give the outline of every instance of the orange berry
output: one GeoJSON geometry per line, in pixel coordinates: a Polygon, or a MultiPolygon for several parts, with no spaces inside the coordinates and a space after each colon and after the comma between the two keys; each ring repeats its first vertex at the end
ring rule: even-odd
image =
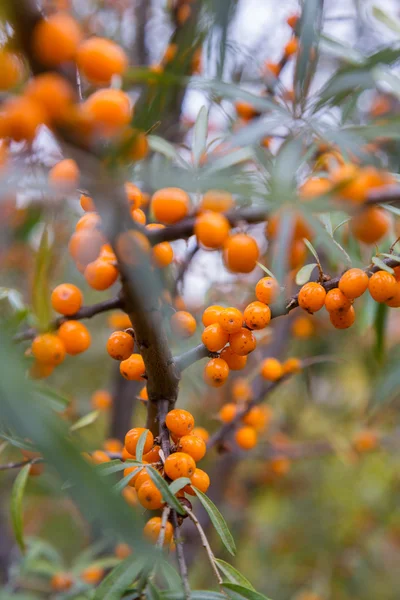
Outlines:
{"type": "Polygon", "coordinates": [[[142,160],[148,155],[149,151],[149,143],[145,132],[137,130],[138,129],[128,128],[122,135],[123,144],[122,146],[122,150],[127,152],[127,156],[130,161],[135,162],[142,160]]]}
{"type": "MultiPolygon", "coordinates": [[[[135,488],[138,492],[140,488],[143,484],[144,483],[148,481],[152,481],[149,473],[147,469],[141,469],[137,476],[136,475],[134,479],[135,481],[135,488]]],[[[131,486],[131,481],[130,484],[131,486]]]]}
{"type": "Polygon", "coordinates": [[[293,357],[292,358],[288,358],[283,364],[283,368],[284,374],[295,373],[299,373],[302,369],[301,365],[301,361],[297,358],[293,357]]]}
{"type": "Polygon", "coordinates": [[[149,398],[148,399],[148,395],[147,386],[146,386],[140,391],[139,396],[139,397],[142,401],[147,402],[149,398]]]}
{"type": "Polygon", "coordinates": [[[97,450],[91,453],[91,460],[93,464],[102,464],[108,462],[111,460],[109,456],[104,451],[100,450],[97,450]]]}
{"type": "Polygon", "coordinates": [[[134,346],[134,337],[129,333],[121,331],[116,331],[111,334],[107,342],[106,348],[109,355],[114,359],[120,361],[125,360],[129,358],[133,352],[134,346]]]}
{"type": "Polygon", "coordinates": [[[40,20],[34,28],[32,38],[32,47],[36,58],[48,67],[53,67],[58,66],[63,63],[74,59],[82,36],[81,30],[79,24],[69,15],[65,13],[57,12],[45,19],[40,20]]]}
{"type": "Polygon", "coordinates": [[[355,319],[355,312],[353,306],[349,306],[351,307],[346,311],[333,311],[329,313],[331,323],[335,328],[340,329],[345,329],[350,327],[354,323],[355,319]]]}
{"type": "Polygon", "coordinates": [[[36,360],[30,367],[29,374],[32,379],[42,379],[46,378],[50,376],[54,370],[54,365],[46,363],[42,363],[36,360]]]}
{"type": "Polygon", "coordinates": [[[82,580],[86,583],[90,585],[95,585],[103,578],[104,574],[104,569],[99,567],[91,566],[93,567],[88,567],[82,571],[81,576],[82,580]]]}
{"type": "Polygon", "coordinates": [[[121,560],[123,560],[132,554],[132,550],[130,546],[128,544],[124,543],[120,543],[118,544],[117,544],[114,551],[117,558],[121,560]]]}
{"type": "Polygon", "coordinates": [[[265,429],[269,422],[271,418],[272,414],[271,408],[267,406],[262,407],[258,406],[253,406],[250,410],[243,418],[242,420],[245,425],[253,428],[257,431],[261,431],[265,429]]]}
{"type": "Polygon", "coordinates": [[[239,370],[243,369],[246,365],[247,361],[247,356],[239,356],[233,352],[230,346],[226,346],[228,347],[223,348],[220,354],[220,358],[221,358],[227,363],[230,370],[239,370]]]}
{"type": "Polygon", "coordinates": [[[255,289],[255,294],[258,300],[266,304],[270,304],[274,302],[277,298],[280,292],[280,288],[277,280],[271,277],[264,277],[257,282],[255,289]]]}
{"type": "Polygon", "coordinates": [[[188,214],[190,204],[190,200],[188,195],[183,189],[171,187],[169,188],[164,188],[154,193],[151,200],[151,209],[156,220],[166,224],[172,224],[181,220],[188,214]]]}
{"type": "Polygon", "coordinates": [[[339,281],[338,287],[347,298],[352,299],[356,298],[360,296],[365,292],[368,287],[369,282],[368,277],[366,273],[360,269],[356,268],[351,268],[342,275],[339,281]]]}
{"type": "Polygon", "coordinates": [[[237,405],[233,403],[225,403],[221,408],[218,414],[220,420],[224,423],[228,423],[232,421],[235,417],[237,412],[237,405]]]}
{"type": "MultiPolygon", "coordinates": [[[[137,488],[136,487],[136,483],[137,479],[141,473],[146,472],[146,469],[142,468],[140,468],[136,465],[130,467],[126,467],[123,472],[123,478],[128,477],[128,475],[132,474],[132,476],[129,480],[128,482],[128,486],[137,488]]],[[[128,458],[132,456],[130,454],[128,458]]]]}
{"type": "Polygon", "coordinates": [[[206,445],[203,439],[194,435],[188,435],[180,437],[177,447],[179,451],[187,454],[192,457],[195,462],[199,461],[205,456],[206,452],[206,445]]]}
{"type": "Polygon", "coordinates": [[[303,241],[301,240],[294,239],[290,245],[289,254],[288,259],[289,257],[289,267],[292,269],[297,269],[303,265],[305,261],[306,255],[306,247],[303,241]]]}
{"type": "MultiPolygon", "coordinates": [[[[161,517],[152,517],[146,524],[143,531],[146,538],[151,542],[155,544],[159,537],[161,529],[162,523],[161,517]]],[[[167,521],[166,525],[164,541],[164,546],[168,545],[172,541],[173,535],[173,527],[171,523],[167,521]]]]}
{"type": "Polygon", "coordinates": [[[240,356],[246,356],[256,348],[256,340],[253,333],[245,328],[243,328],[238,332],[229,336],[229,343],[231,348],[234,353],[240,356]]]}
{"type": "Polygon", "coordinates": [[[286,475],[289,471],[291,466],[291,462],[287,457],[283,456],[278,456],[271,459],[269,465],[271,470],[275,475],[280,476],[286,475]]]}
{"type": "Polygon", "coordinates": [[[127,486],[122,490],[122,495],[127,504],[130,506],[136,507],[138,503],[138,499],[136,490],[133,487],[127,486]]]}
{"type": "Polygon", "coordinates": [[[57,335],[48,333],[50,334],[42,334],[35,337],[32,343],[32,353],[38,362],[55,366],[61,363],[65,359],[66,350],[63,342],[57,335]]]}
{"type": "Polygon", "coordinates": [[[322,285],[314,282],[310,282],[303,285],[298,295],[298,300],[299,306],[311,314],[318,311],[323,307],[325,302],[326,292],[322,285]]]}
{"type": "Polygon", "coordinates": [[[167,457],[164,464],[164,470],[167,476],[172,480],[177,479],[181,477],[191,477],[194,473],[196,468],[196,464],[194,460],[190,455],[183,452],[176,452],[167,457]]]}
{"type": "Polygon", "coordinates": [[[292,37],[287,43],[284,48],[284,53],[286,57],[287,57],[291,56],[297,52],[298,48],[298,41],[296,37],[292,37]]]}
{"type": "Polygon", "coordinates": [[[93,122],[93,126],[97,134],[107,137],[114,136],[131,121],[132,111],[129,96],[123,91],[116,89],[103,89],[97,91],[90,95],[82,105],[82,109],[85,115],[93,122]]]}
{"type": "Polygon", "coordinates": [[[296,14],[291,14],[286,20],[287,24],[294,30],[299,20],[299,16],[296,14]]]}
{"type": "Polygon", "coordinates": [[[350,230],[356,239],[366,244],[372,244],[376,243],[386,235],[390,229],[391,223],[391,218],[384,210],[378,207],[372,206],[361,212],[353,217],[350,222],[350,230]]]}
{"type": "Polygon", "coordinates": [[[98,231],[84,229],[74,233],[71,237],[68,247],[71,256],[77,264],[82,265],[85,267],[90,263],[98,258],[100,252],[104,241],[102,234],[98,231]]]}
{"type": "Polygon", "coordinates": [[[174,335],[180,338],[188,338],[195,334],[197,324],[195,319],[189,312],[183,311],[178,311],[173,314],[170,320],[171,330],[174,335]]]}
{"type": "Polygon", "coordinates": [[[159,268],[164,268],[171,264],[173,260],[174,256],[173,248],[169,242],[163,242],[155,245],[152,249],[152,260],[155,266],[159,268]]]}
{"type": "Polygon", "coordinates": [[[144,257],[150,250],[150,243],[146,236],[140,232],[133,230],[128,230],[119,234],[116,244],[116,248],[119,258],[128,265],[137,267],[138,265],[143,264],[144,257]]]}
{"type": "MultiPolygon", "coordinates": [[[[140,437],[146,430],[145,428],[133,428],[126,433],[125,440],[125,447],[130,454],[135,455],[136,453],[136,448],[138,441],[140,437]]],[[[148,453],[151,449],[154,442],[154,438],[152,433],[149,430],[147,433],[146,439],[143,450],[144,453],[148,453]]]]}
{"type": "Polygon", "coordinates": [[[229,334],[225,331],[223,329],[219,323],[215,323],[205,328],[202,334],[202,342],[210,352],[216,352],[222,349],[228,342],[229,338],[229,334]]]}
{"type": "Polygon", "coordinates": [[[146,225],[146,216],[143,210],[139,209],[131,208],[131,216],[134,221],[142,225],[146,225]]]}
{"type": "Polygon", "coordinates": [[[74,95],[72,88],[66,79],[57,73],[43,73],[35,77],[29,81],[25,89],[25,95],[41,105],[50,121],[57,123],[62,121],[67,115],[72,104],[74,95]]]}
{"type": "Polygon", "coordinates": [[[231,271],[235,273],[250,273],[255,268],[259,255],[259,249],[256,240],[252,237],[244,233],[237,233],[229,237],[225,243],[224,248],[224,259],[226,267],[231,271]]]}
{"type": "Polygon", "coordinates": [[[198,468],[196,468],[194,473],[191,478],[191,485],[186,485],[183,489],[184,492],[190,495],[195,496],[195,492],[193,491],[192,486],[200,490],[201,492],[206,493],[210,485],[210,478],[206,472],[198,468]]]}
{"type": "Polygon", "coordinates": [[[68,573],[63,572],[55,573],[51,579],[51,587],[53,591],[59,592],[63,592],[68,590],[72,587],[73,583],[72,576],[68,573]]]}
{"type": "Polygon", "coordinates": [[[183,409],[173,409],[167,414],[166,419],[166,425],[169,430],[171,434],[177,437],[181,437],[189,434],[193,430],[194,426],[194,420],[193,415],[189,412],[183,409]]]}
{"type": "Polygon", "coordinates": [[[149,452],[143,454],[143,461],[149,463],[155,463],[160,461],[160,456],[159,451],[160,453],[161,448],[159,445],[155,445],[149,452]]]}
{"type": "Polygon", "coordinates": [[[244,101],[236,101],[235,104],[236,111],[239,117],[244,120],[247,121],[255,117],[258,113],[256,109],[248,102],[244,101]]]}
{"type": "Polygon", "coordinates": [[[80,44],[77,51],[76,60],[78,67],[88,80],[92,83],[105,85],[109,84],[114,75],[121,75],[126,71],[128,64],[128,58],[121,46],[110,40],[105,38],[95,37],[91,37],[80,44]]]}
{"type": "Polygon", "coordinates": [[[241,330],[243,323],[243,315],[240,310],[233,307],[229,307],[222,310],[218,318],[218,322],[221,327],[227,334],[231,334],[236,333],[241,330]]]}
{"type": "Polygon", "coordinates": [[[204,326],[207,327],[213,324],[218,323],[219,317],[219,316],[224,309],[224,307],[217,305],[212,305],[205,309],[203,313],[202,320],[204,326]]]}
{"type": "Polygon", "coordinates": [[[106,390],[97,390],[92,394],[91,399],[91,403],[92,407],[96,410],[100,410],[100,411],[109,409],[112,405],[112,396],[110,392],[106,390]]]}
{"type": "Polygon", "coordinates": [[[335,288],[327,292],[325,299],[325,307],[328,312],[341,311],[347,312],[351,306],[351,302],[343,293],[339,288],[335,288]]]}
{"type": "Polygon", "coordinates": [[[178,8],[176,17],[177,21],[180,26],[183,26],[189,18],[191,14],[191,7],[187,4],[183,4],[178,8]]]}
{"type": "Polygon", "coordinates": [[[81,307],[83,302],[83,297],[82,293],[78,287],[72,284],[65,283],[57,286],[53,291],[51,295],[51,303],[54,310],[62,315],[71,316],[77,313],[81,307]]]}
{"type": "Polygon", "coordinates": [[[277,359],[273,358],[266,358],[261,364],[261,376],[265,379],[269,381],[276,381],[282,378],[284,374],[284,370],[282,364],[277,359]]]}
{"type": "Polygon", "coordinates": [[[42,106],[30,98],[21,96],[19,97],[12,97],[8,99],[3,103],[0,115],[0,128],[3,129],[1,137],[8,137],[17,142],[25,141],[30,143],[34,140],[39,126],[46,122],[46,114],[42,106]]]}
{"type": "Polygon", "coordinates": [[[249,450],[253,448],[257,443],[257,432],[253,427],[245,426],[238,429],[235,434],[235,440],[237,444],[241,449],[245,450],[249,450]]]}
{"type": "Polygon", "coordinates": [[[163,60],[164,63],[168,63],[172,61],[175,57],[178,51],[178,45],[175,43],[169,43],[164,53],[163,60]]]}
{"type": "Polygon", "coordinates": [[[75,227],[76,231],[89,230],[94,230],[100,228],[101,223],[101,219],[99,214],[95,212],[88,212],[82,216],[78,221],[75,227]]]}
{"type": "Polygon", "coordinates": [[[396,280],[393,275],[384,270],[380,270],[372,274],[369,280],[368,288],[371,296],[377,302],[385,302],[390,301],[393,297],[395,293],[396,289],[396,280]]]}
{"type": "Polygon", "coordinates": [[[265,328],[269,323],[271,319],[271,312],[269,307],[261,301],[256,301],[249,304],[246,308],[244,312],[244,320],[246,325],[251,329],[259,330],[265,328]]]}
{"type": "Polygon", "coordinates": [[[110,439],[106,439],[103,443],[103,447],[106,452],[115,453],[121,453],[123,448],[123,444],[122,443],[119,439],[115,438],[108,438],[110,439]]]}
{"type": "Polygon", "coordinates": [[[320,177],[312,177],[304,182],[299,191],[300,196],[302,200],[307,200],[315,198],[326,194],[330,192],[332,185],[328,178],[320,177]]]}
{"type": "Polygon", "coordinates": [[[77,163],[72,159],[64,159],[53,166],[48,175],[49,184],[55,188],[71,190],[75,189],[79,183],[79,169],[77,163]]]}
{"type": "Polygon", "coordinates": [[[109,316],[108,320],[108,324],[110,328],[121,330],[127,329],[132,327],[132,324],[127,314],[115,312],[109,316]]]}
{"type": "Polygon", "coordinates": [[[393,296],[390,300],[386,301],[386,303],[389,307],[396,308],[400,307],[400,282],[396,280],[396,287],[393,296]]]}
{"type": "Polygon", "coordinates": [[[229,210],[234,207],[234,200],[231,193],[221,190],[208,190],[203,196],[201,202],[199,206],[199,211],[203,212],[208,211],[213,211],[214,213],[218,213],[225,212],[229,210]]]}
{"type": "Polygon", "coordinates": [[[78,321],[70,320],[62,323],[58,330],[58,335],[64,344],[66,352],[71,355],[77,355],[87,350],[91,343],[91,336],[88,330],[84,324],[78,321]]]}
{"type": "Polygon", "coordinates": [[[84,276],[89,286],[98,291],[104,291],[114,284],[118,277],[118,271],[116,267],[102,259],[99,258],[94,261],[89,263],[86,267],[84,272],[84,276]]]}
{"type": "Polygon", "coordinates": [[[0,50],[0,91],[6,91],[16,86],[21,81],[23,74],[23,66],[19,57],[15,54],[3,49],[0,50]]]}
{"type": "Polygon", "coordinates": [[[137,209],[141,207],[143,203],[143,195],[140,189],[134,184],[130,182],[125,182],[125,190],[127,197],[129,203],[131,207],[137,209]]]}
{"type": "Polygon", "coordinates": [[[194,227],[194,232],[197,238],[199,244],[209,249],[217,249],[222,247],[229,236],[230,224],[224,215],[210,211],[200,214],[196,219],[194,227]]]}
{"type": "Polygon", "coordinates": [[[222,386],[225,382],[229,374],[229,368],[227,364],[223,359],[219,358],[216,358],[209,360],[204,369],[204,378],[205,382],[213,387],[218,387],[222,386]]]}
{"type": "Polygon", "coordinates": [[[238,377],[233,381],[231,391],[232,391],[232,395],[235,401],[239,403],[247,402],[251,399],[253,394],[251,385],[249,381],[243,377],[238,377]]]}
{"type": "Polygon", "coordinates": [[[367,452],[376,449],[378,442],[378,438],[375,432],[369,430],[365,430],[357,433],[353,440],[353,445],[356,451],[360,453],[367,452]]]}
{"type": "Polygon", "coordinates": [[[271,61],[266,61],[264,67],[265,74],[270,76],[279,77],[280,71],[281,71],[281,67],[279,63],[269,62],[271,61]]]}
{"type": "Polygon", "coordinates": [[[305,316],[298,316],[293,322],[291,328],[292,334],[296,337],[302,339],[308,339],[314,334],[315,328],[314,324],[310,318],[305,316]]]}
{"type": "Polygon", "coordinates": [[[127,359],[123,360],[120,364],[120,372],[125,379],[130,380],[141,381],[145,378],[143,376],[145,373],[145,367],[143,359],[140,354],[133,354],[127,359]]]}
{"type": "Polygon", "coordinates": [[[192,432],[192,435],[199,437],[204,440],[204,441],[206,444],[209,439],[209,434],[207,430],[205,428],[201,427],[195,427],[192,432]]]}

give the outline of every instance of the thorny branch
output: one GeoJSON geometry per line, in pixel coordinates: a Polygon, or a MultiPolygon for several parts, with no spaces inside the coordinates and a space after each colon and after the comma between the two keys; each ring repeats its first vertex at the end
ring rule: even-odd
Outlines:
{"type": "Polygon", "coordinates": [[[206,551],[209,561],[218,581],[219,585],[223,585],[223,580],[220,574],[216,565],[215,558],[209,543],[206,535],[200,523],[197,518],[189,508],[185,507],[183,508],[195,526],[198,532],[203,546],[206,551]]]}

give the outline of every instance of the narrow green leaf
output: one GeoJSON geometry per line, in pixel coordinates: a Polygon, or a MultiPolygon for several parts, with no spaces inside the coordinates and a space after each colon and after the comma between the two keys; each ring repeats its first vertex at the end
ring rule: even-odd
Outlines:
{"type": "Polygon", "coordinates": [[[95,470],[99,472],[102,475],[107,475],[121,471],[130,466],[136,466],[134,465],[140,466],[143,464],[138,461],[134,460],[128,460],[122,463],[120,459],[115,459],[108,462],[99,464],[95,466],[95,470]]]}
{"type": "Polygon", "coordinates": [[[333,236],[333,234],[343,226],[350,221],[351,221],[351,217],[348,217],[342,221],[336,226],[334,228],[331,235],[333,236]]]}
{"type": "Polygon", "coordinates": [[[180,592],[183,588],[182,581],[180,576],[176,570],[169,562],[163,560],[159,562],[159,569],[169,589],[172,591],[180,592]]]}
{"type": "Polygon", "coordinates": [[[30,464],[26,464],[19,472],[14,482],[11,494],[11,519],[14,533],[17,543],[23,553],[25,550],[25,546],[23,530],[23,499],[30,468],[30,464]]]}
{"type": "Polygon", "coordinates": [[[314,247],[308,239],[304,238],[303,237],[303,241],[309,250],[313,255],[315,259],[316,259],[319,264],[320,261],[317,252],[314,247]]]}
{"type": "MultiPolygon", "coordinates": [[[[190,600],[226,600],[227,598],[226,594],[221,593],[212,591],[192,591],[190,595],[190,600]]],[[[167,591],[169,592],[162,592],[161,596],[163,600],[187,600],[183,592],[179,594],[173,592],[167,591]]]]}
{"type": "Polygon", "coordinates": [[[389,15],[379,7],[375,5],[372,9],[372,13],[375,18],[385,25],[395,33],[400,34],[400,20],[396,19],[395,15],[389,15]]]}
{"type": "Polygon", "coordinates": [[[381,256],[383,256],[387,258],[389,258],[396,261],[400,263],[400,256],[392,255],[394,254],[385,253],[381,253],[381,256]]]}
{"type": "Polygon", "coordinates": [[[144,565],[144,561],[136,556],[129,556],[109,573],[97,588],[95,592],[93,600],[120,600],[127,588],[133,584],[143,569],[144,565]]]}
{"type": "Polygon", "coordinates": [[[154,152],[158,152],[168,158],[173,160],[177,160],[178,156],[177,152],[174,146],[169,142],[158,136],[154,135],[148,135],[147,138],[149,145],[150,149],[154,151],[154,152]]]}
{"type": "Polygon", "coordinates": [[[251,147],[243,147],[232,151],[220,157],[213,160],[211,164],[205,168],[205,174],[217,172],[250,160],[254,160],[254,153],[251,147]]]}
{"type": "Polygon", "coordinates": [[[70,427],[70,432],[74,432],[78,430],[88,426],[94,423],[97,419],[99,415],[99,411],[95,410],[83,416],[70,427]]]}
{"type": "Polygon", "coordinates": [[[35,450],[34,445],[29,442],[18,437],[17,436],[7,435],[3,433],[0,433],[0,438],[3,439],[15,447],[26,450],[35,450]]]}
{"type": "Polygon", "coordinates": [[[161,592],[152,582],[150,578],[147,583],[146,589],[145,594],[146,592],[146,598],[149,600],[161,600],[162,596],[161,597],[161,592]]]}
{"type": "Polygon", "coordinates": [[[136,459],[141,462],[142,461],[144,446],[146,442],[149,431],[148,429],[145,429],[140,436],[138,442],[137,441],[136,454],[136,459]]]}
{"type": "Polygon", "coordinates": [[[388,272],[389,273],[393,274],[394,273],[394,269],[387,265],[385,263],[382,259],[377,256],[373,256],[372,259],[372,263],[377,266],[381,269],[388,272]]]}
{"type": "Polygon", "coordinates": [[[124,477],[114,485],[112,489],[115,494],[120,494],[122,491],[128,484],[134,475],[135,475],[140,471],[142,467],[139,467],[124,477]]]}
{"type": "Polygon", "coordinates": [[[347,70],[337,71],[325,85],[321,91],[315,110],[318,110],[326,104],[338,105],[350,94],[354,94],[356,90],[365,90],[375,86],[375,81],[369,69],[357,69],[347,70]]]}
{"type": "Polygon", "coordinates": [[[50,321],[51,311],[49,281],[48,282],[51,259],[51,247],[49,242],[49,238],[47,226],[45,226],[43,230],[39,247],[36,254],[34,272],[32,295],[32,302],[33,310],[37,319],[40,330],[46,330],[50,321]]]}
{"type": "Polygon", "coordinates": [[[299,270],[296,275],[296,284],[300,286],[303,285],[309,281],[312,273],[317,265],[317,263],[312,263],[305,265],[300,269],[299,270]]]}
{"type": "Polygon", "coordinates": [[[234,540],[230,532],[225,520],[213,502],[202,492],[193,486],[193,489],[208,514],[213,525],[227,550],[233,555],[236,553],[236,548],[234,540]]]}
{"type": "Polygon", "coordinates": [[[305,0],[303,4],[303,8],[299,25],[299,49],[297,56],[295,68],[294,81],[295,103],[301,105],[303,111],[304,110],[309,89],[311,83],[315,72],[318,59],[318,47],[322,24],[323,0],[305,0]]]}
{"type": "Polygon", "coordinates": [[[260,593],[246,587],[233,583],[224,583],[223,588],[230,592],[234,592],[229,594],[229,597],[233,600],[271,600],[260,593]]]}
{"type": "Polygon", "coordinates": [[[345,61],[354,65],[362,64],[364,60],[364,56],[358,51],[353,48],[349,45],[344,43],[340,40],[326,34],[322,34],[320,38],[320,47],[330,55],[345,61]]]}
{"type": "Polygon", "coordinates": [[[177,492],[187,485],[191,483],[190,479],[186,477],[182,477],[173,481],[169,486],[171,493],[175,495],[177,492]]]}
{"type": "Polygon", "coordinates": [[[269,276],[275,279],[275,277],[271,271],[264,265],[263,266],[260,262],[256,261],[257,266],[258,266],[269,276]]]}
{"type": "Polygon", "coordinates": [[[61,410],[70,404],[70,399],[60,393],[49,385],[42,383],[35,385],[35,392],[45,399],[47,399],[54,410],[61,410]]]}
{"type": "Polygon", "coordinates": [[[161,493],[164,500],[167,504],[177,512],[182,515],[186,514],[179,501],[176,497],[171,491],[167,483],[163,477],[153,468],[146,469],[147,470],[153,482],[157,487],[161,493]]]}
{"type": "Polygon", "coordinates": [[[199,166],[201,158],[205,152],[206,148],[208,132],[208,111],[206,107],[202,106],[198,114],[194,127],[193,132],[192,149],[193,159],[195,167],[199,166]]]}
{"type": "Polygon", "coordinates": [[[228,563],[220,559],[215,559],[216,564],[223,575],[227,578],[228,582],[240,585],[251,590],[254,590],[254,588],[250,582],[236,569],[228,563]]]}

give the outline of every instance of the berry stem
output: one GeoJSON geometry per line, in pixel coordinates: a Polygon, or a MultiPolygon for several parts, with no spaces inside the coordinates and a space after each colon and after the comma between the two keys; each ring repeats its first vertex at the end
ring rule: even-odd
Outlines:
{"type": "Polygon", "coordinates": [[[184,591],[185,600],[190,600],[191,596],[191,591],[188,578],[188,574],[184,551],[183,543],[180,537],[180,528],[178,524],[178,519],[176,511],[172,511],[171,518],[174,529],[174,538],[176,546],[176,552],[179,572],[182,580],[184,591]]]}

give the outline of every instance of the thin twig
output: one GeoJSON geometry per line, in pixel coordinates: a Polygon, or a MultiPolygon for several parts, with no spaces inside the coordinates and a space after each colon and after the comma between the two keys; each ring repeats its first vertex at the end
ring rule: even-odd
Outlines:
{"type": "Polygon", "coordinates": [[[185,600],[190,600],[191,596],[191,591],[189,582],[188,578],[188,574],[184,551],[183,544],[180,538],[180,528],[179,528],[177,515],[174,510],[172,513],[172,522],[174,529],[174,538],[176,546],[176,551],[178,566],[179,571],[183,585],[184,590],[184,594],[185,600]]]}
{"type": "Polygon", "coordinates": [[[202,527],[197,518],[191,510],[187,507],[183,507],[185,511],[188,515],[191,520],[194,524],[200,536],[202,544],[205,549],[209,559],[209,561],[216,576],[218,582],[221,587],[223,583],[223,580],[220,574],[216,565],[215,557],[213,553],[209,543],[206,535],[202,527]]]}
{"type": "Polygon", "coordinates": [[[165,538],[166,528],[171,509],[169,506],[165,506],[162,512],[161,525],[159,534],[156,545],[156,548],[160,549],[163,547],[165,538]]]}
{"type": "Polygon", "coordinates": [[[4,471],[14,469],[21,468],[28,464],[32,465],[35,464],[39,463],[44,462],[43,458],[38,457],[30,460],[25,460],[17,462],[8,463],[1,465],[0,466],[0,471],[4,471]]]}
{"type": "Polygon", "coordinates": [[[199,344],[199,345],[189,350],[178,357],[174,358],[174,362],[176,366],[179,370],[181,372],[199,360],[207,357],[211,354],[203,344],[199,344]]]}

